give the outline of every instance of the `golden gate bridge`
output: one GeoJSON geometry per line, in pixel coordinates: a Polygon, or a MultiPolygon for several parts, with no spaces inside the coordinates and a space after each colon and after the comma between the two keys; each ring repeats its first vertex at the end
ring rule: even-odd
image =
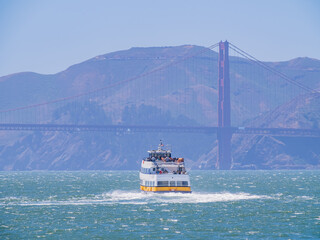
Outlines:
{"type": "MultiPolygon", "coordinates": [[[[260,109],[256,117],[260,123],[271,118],[276,111],[281,111],[280,105],[305,95],[320,97],[320,93],[301,82],[293,80],[285,74],[266,63],[260,61],[231,43],[225,41],[182,56],[175,56],[169,59],[161,57],[151,59],[140,57],[142,61],[166,61],[150,70],[145,70],[141,73],[134,76],[123,77],[123,80],[116,81],[106,86],[81,92],[77,94],[38,103],[6,109],[0,111],[0,130],[31,131],[97,131],[120,132],[172,132],[217,134],[218,145],[217,164],[217,169],[230,169],[232,164],[231,147],[231,139],[234,134],[245,134],[298,137],[320,137],[320,128],[303,128],[288,126],[261,126],[255,122],[255,118],[246,122],[246,117],[232,116],[234,110],[238,114],[249,110],[243,110],[247,106],[260,109]],[[81,113],[88,107],[80,101],[97,102],[98,97],[100,102],[104,102],[104,111],[111,112],[118,108],[124,109],[126,107],[137,103],[157,107],[164,113],[170,110],[172,101],[178,102],[174,112],[182,113],[190,116],[197,112],[199,107],[192,98],[196,98],[198,102],[207,102],[208,92],[215,93],[218,97],[215,116],[213,117],[213,109],[201,109],[202,113],[207,112],[217,123],[207,126],[203,124],[189,125],[171,125],[151,122],[145,123],[123,122],[115,120],[111,123],[80,121],[76,115],[76,120],[70,120],[70,116],[63,122],[61,115],[57,121],[52,121],[52,115],[57,109],[62,108],[69,104],[76,112],[81,113]],[[265,108],[266,98],[262,101],[257,100],[255,95],[238,97],[248,103],[242,103],[243,108],[237,109],[238,104],[231,101],[243,93],[236,94],[236,83],[244,84],[244,74],[238,74],[247,70],[247,76],[253,72],[251,78],[255,80],[258,71],[263,71],[268,80],[264,87],[273,90],[273,103],[265,108]],[[171,75],[179,77],[178,71],[183,68],[192,73],[187,73],[183,82],[173,79],[169,83],[165,73],[171,71],[171,75]],[[126,97],[123,103],[112,99],[116,94],[126,97]],[[260,70],[253,70],[249,63],[258,66],[260,70]],[[219,48],[217,56],[213,51],[208,54],[208,49],[213,50],[219,48]],[[198,61],[206,61],[202,68],[198,66],[198,61]],[[231,118],[235,118],[238,126],[232,125],[231,118]],[[230,74],[230,67],[233,63],[235,67],[230,74]],[[235,53],[230,58],[229,53],[230,49],[235,53]],[[286,90],[285,94],[277,89],[282,88],[286,90]],[[147,92],[141,92],[142,87],[146,88],[147,92]],[[200,91],[195,96],[191,96],[195,91],[200,91]],[[271,76],[276,76],[278,80],[274,80],[271,76]],[[202,78],[202,73],[209,73],[202,78]],[[178,90],[182,88],[186,90],[183,92],[178,90]],[[216,81],[216,88],[212,85],[216,81]],[[281,87],[274,87],[280,83],[281,87]],[[157,87],[156,81],[160,82],[157,87]]],[[[120,61],[122,58],[114,57],[109,61],[120,61]]]]}

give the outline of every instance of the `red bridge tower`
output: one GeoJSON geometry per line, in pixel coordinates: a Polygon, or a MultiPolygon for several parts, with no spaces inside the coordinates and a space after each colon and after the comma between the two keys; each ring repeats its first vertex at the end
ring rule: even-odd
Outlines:
{"type": "Polygon", "coordinates": [[[223,170],[229,170],[231,167],[231,140],[232,136],[231,125],[231,116],[230,93],[230,89],[229,66],[229,44],[226,40],[225,42],[219,42],[219,49],[218,72],[218,133],[217,137],[218,141],[218,150],[216,168],[223,170]]]}

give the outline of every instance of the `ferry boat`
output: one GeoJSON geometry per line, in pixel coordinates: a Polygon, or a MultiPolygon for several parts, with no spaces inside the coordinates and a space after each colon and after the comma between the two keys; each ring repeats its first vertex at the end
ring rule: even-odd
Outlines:
{"type": "Polygon", "coordinates": [[[170,149],[163,149],[164,146],[161,140],[157,150],[152,150],[148,151],[149,155],[148,157],[142,160],[140,174],[140,190],[147,192],[174,192],[191,193],[190,180],[189,176],[186,170],[185,165],[184,158],[172,158],[170,149]]]}

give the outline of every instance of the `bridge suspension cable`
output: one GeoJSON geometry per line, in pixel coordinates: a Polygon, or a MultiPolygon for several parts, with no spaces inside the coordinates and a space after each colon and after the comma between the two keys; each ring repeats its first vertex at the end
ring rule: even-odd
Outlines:
{"type": "Polygon", "coordinates": [[[179,63],[191,58],[199,55],[208,49],[212,50],[217,47],[220,43],[216,43],[212,45],[197,52],[196,53],[187,55],[181,58],[176,57],[177,61],[173,61],[168,64],[161,66],[152,70],[133,77],[125,79],[125,80],[114,83],[103,87],[86,92],[74,95],[67,97],[56,99],[49,101],[36,104],[29,105],[15,108],[8,109],[0,111],[0,113],[5,113],[34,108],[50,104],[66,101],[74,99],[85,96],[102,91],[108,89],[130,82],[163,70],[179,63]]]}
{"type": "Polygon", "coordinates": [[[320,94],[320,92],[305,85],[301,83],[297,82],[293,80],[289,77],[276,69],[269,66],[265,63],[259,60],[248,53],[242,50],[233,44],[229,42],[230,46],[230,48],[236,52],[250,61],[261,66],[263,68],[267,70],[272,72],[286,81],[308,92],[313,93],[320,94]]]}
{"type": "MultiPolygon", "coordinates": [[[[229,47],[234,51],[240,55],[254,64],[258,65],[262,68],[274,74],[292,85],[299,88],[303,90],[309,94],[316,94],[317,97],[320,96],[320,91],[315,89],[313,89],[299,82],[297,82],[293,80],[288,76],[278,70],[259,60],[253,56],[238,47],[233,44],[229,42],[229,47]]],[[[260,118],[260,122],[261,120],[270,119],[273,115],[274,113],[280,110],[279,107],[276,107],[263,116],[265,117],[260,118]]],[[[290,103],[302,97],[302,95],[300,95],[292,99],[288,102],[286,103],[290,103]]],[[[320,114],[316,112],[314,112],[314,116],[315,114],[320,120],[320,114]]]]}

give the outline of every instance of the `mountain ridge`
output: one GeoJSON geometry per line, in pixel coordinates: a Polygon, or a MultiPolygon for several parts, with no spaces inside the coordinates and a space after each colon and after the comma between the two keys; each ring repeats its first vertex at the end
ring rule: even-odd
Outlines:
{"type": "MultiPolygon", "coordinates": [[[[92,97],[91,102],[86,100],[74,107],[72,102],[52,107],[53,114],[46,121],[57,123],[68,121],[84,124],[106,123],[111,124],[153,123],[172,124],[185,126],[192,125],[215,126],[217,119],[217,60],[217,53],[205,47],[190,45],[183,45],[176,47],[134,48],[96,56],[85,61],[71,66],[64,70],[55,74],[44,75],[30,72],[8,75],[0,78],[0,112],[12,108],[50,101],[100,89],[112,84],[125,83],[105,92],[92,97]],[[186,63],[165,69],[160,67],[172,64],[172,60],[188,58],[197,52],[201,52],[200,56],[186,63]],[[132,83],[127,79],[142,76],[132,83]],[[155,96],[152,92],[153,88],[159,90],[155,96]],[[153,80],[160,79],[162,84],[153,80]],[[147,74],[153,71],[157,74],[147,74]],[[140,91],[147,94],[139,94],[140,91]]],[[[0,170],[69,170],[102,169],[137,169],[141,158],[151,145],[156,146],[160,138],[176,145],[177,154],[185,157],[189,165],[195,169],[214,169],[216,145],[216,136],[197,134],[174,134],[148,133],[144,134],[134,133],[117,135],[112,133],[48,133],[26,132],[19,134],[6,132],[1,135],[3,139],[0,145],[0,170]],[[10,144],[6,145],[6,138],[10,144]]],[[[230,76],[238,85],[239,89],[233,89],[231,93],[233,102],[232,107],[234,124],[253,123],[253,119],[259,119],[259,116],[254,115],[257,111],[264,115],[282,101],[283,105],[281,114],[272,116],[280,122],[291,124],[291,119],[284,117],[295,111],[300,117],[297,104],[287,106],[285,101],[293,96],[277,96],[270,102],[263,99],[253,111],[242,100],[246,99],[248,88],[252,93],[252,100],[272,93],[272,87],[262,82],[267,79],[276,84],[278,80],[267,74],[259,75],[261,80],[257,81],[247,72],[237,68],[230,68],[230,76]]],[[[248,138],[234,139],[234,152],[242,158],[235,158],[235,169],[247,169],[251,167],[257,169],[267,169],[294,168],[294,166],[272,162],[266,165],[266,159],[258,153],[265,140],[277,147],[277,155],[271,156],[280,162],[282,156],[301,168],[318,168],[317,160],[320,154],[314,149],[309,150],[316,155],[309,160],[305,160],[299,165],[294,159],[296,155],[286,149],[279,147],[283,143],[291,147],[289,139],[275,139],[248,138]],[[250,157],[241,146],[245,146],[252,141],[257,148],[250,151],[250,157]],[[258,162],[253,161],[255,155],[258,162]]],[[[267,63],[288,75],[296,81],[302,82],[312,88],[320,88],[320,61],[307,58],[297,58],[289,61],[278,63],[267,63]]],[[[320,127],[318,120],[311,114],[314,110],[319,111],[316,106],[306,104],[311,109],[303,108],[307,121],[302,122],[308,127],[320,127]]],[[[256,69],[255,65],[244,59],[240,59],[249,69],[256,69]]],[[[237,61],[237,57],[230,57],[231,62],[237,61]]],[[[284,83],[281,88],[288,88],[288,84],[284,83]]],[[[268,122],[266,127],[276,123],[268,122]]],[[[308,99],[311,103],[318,100],[308,99]]]]}

